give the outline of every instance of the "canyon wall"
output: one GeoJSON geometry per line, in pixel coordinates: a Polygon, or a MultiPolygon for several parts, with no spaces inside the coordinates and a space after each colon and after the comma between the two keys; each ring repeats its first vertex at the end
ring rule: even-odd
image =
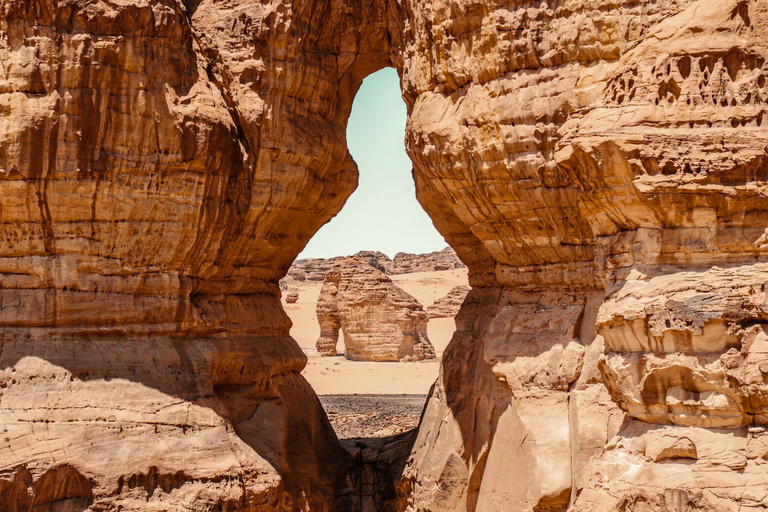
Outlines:
{"type": "Polygon", "coordinates": [[[299,374],[307,360],[289,335],[290,322],[280,307],[278,281],[315,231],[337,213],[356,186],[357,169],[346,149],[345,128],[353,98],[364,76],[389,65],[398,69],[409,116],[405,137],[419,200],[469,271],[471,286],[402,475],[390,488],[389,509],[428,511],[577,511],[758,510],[767,505],[765,425],[768,219],[765,115],[768,6],[758,0],[556,0],[549,2],[470,0],[189,0],[107,1],[0,0],[0,508],[16,511],[64,506],[71,510],[349,510],[356,477],[312,390],[299,374]]]}
{"type": "Polygon", "coordinates": [[[444,355],[441,375],[428,404],[402,485],[411,510],[512,511],[548,510],[595,511],[742,510],[766,505],[765,468],[762,447],[765,393],[763,331],[766,318],[766,197],[765,62],[768,13],[764,4],[753,1],[684,0],[649,2],[431,2],[428,6],[406,2],[403,48],[403,92],[410,109],[406,141],[414,166],[419,200],[470,270],[472,289],[457,319],[457,333],[444,355]]]}
{"type": "Polygon", "coordinates": [[[364,76],[390,63],[384,2],[234,2],[155,0],[146,1],[4,0],[0,2],[0,374],[0,508],[15,511],[60,506],[106,510],[334,510],[333,495],[344,482],[345,456],[315,395],[300,373],[307,359],[289,334],[290,321],[281,308],[278,282],[312,234],[339,210],[356,185],[357,169],[346,149],[345,128],[353,97],[364,76]]]}

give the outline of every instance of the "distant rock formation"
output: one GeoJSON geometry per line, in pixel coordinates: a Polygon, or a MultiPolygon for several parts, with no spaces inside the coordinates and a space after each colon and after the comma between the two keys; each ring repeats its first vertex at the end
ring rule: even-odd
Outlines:
{"type": "Polygon", "coordinates": [[[281,292],[288,292],[295,291],[295,286],[297,281],[291,276],[284,276],[279,282],[279,288],[281,292]]]}
{"type": "MultiPolygon", "coordinates": [[[[465,267],[452,248],[448,247],[444,250],[424,254],[398,253],[391,260],[386,254],[376,251],[362,251],[352,255],[361,259],[373,267],[388,275],[395,275],[422,272],[446,270],[465,267]]],[[[323,281],[326,274],[332,266],[345,258],[340,256],[327,259],[315,258],[296,260],[290,268],[286,277],[290,277],[298,281],[323,281]]]]}
{"type": "Polygon", "coordinates": [[[316,309],[321,333],[316,345],[319,352],[324,355],[335,355],[340,329],[344,334],[346,359],[368,361],[412,361],[435,358],[435,351],[427,336],[427,314],[416,299],[392,283],[391,279],[378,269],[373,267],[360,257],[350,256],[336,263],[326,274],[323,287],[319,296],[316,309]]]}
{"type": "Polygon", "coordinates": [[[454,286],[445,296],[436,300],[432,305],[427,308],[428,318],[450,318],[455,317],[471,288],[464,285],[454,286]]]}
{"type": "Polygon", "coordinates": [[[0,511],[101,511],[358,512],[362,509],[456,512],[641,512],[744,512],[768,507],[768,117],[768,2],[747,0],[441,1],[128,0],[0,1],[0,511]],[[308,358],[292,338],[277,283],[313,234],[337,214],[359,182],[344,134],[355,95],[366,75],[389,66],[396,68],[409,112],[405,137],[417,197],[439,232],[461,257],[472,285],[415,438],[405,447],[406,462],[390,465],[394,479],[373,507],[391,445],[360,449],[353,459],[343,449],[303,372],[308,358]]]}
{"type": "Polygon", "coordinates": [[[407,253],[400,253],[396,254],[393,260],[391,275],[405,274],[418,272],[441,271],[465,267],[452,248],[448,247],[443,250],[419,255],[407,253]]]}
{"type": "Polygon", "coordinates": [[[297,292],[291,292],[286,295],[286,303],[289,304],[293,304],[297,302],[298,302],[299,297],[299,293],[297,292]]]}

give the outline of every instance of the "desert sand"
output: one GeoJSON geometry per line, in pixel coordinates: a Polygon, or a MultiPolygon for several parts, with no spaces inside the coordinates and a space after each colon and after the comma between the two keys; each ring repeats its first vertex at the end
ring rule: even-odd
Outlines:
{"type": "MultiPolygon", "coordinates": [[[[292,321],[291,335],[309,358],[307,366],[302,373],[319,395],[362,394],[411,394],[426,395],[438,375],[440,358],[455,329],[454,318],[431,319],[428,324],[428,335],[437,352],[437,359],[428,361],[403,363],[395,362],[384,363],[347,361],[341,353],[335,357],[324,357],[319,355],[315,347],[320,331],[314,308],[323,282],[293,282],[290,290],[299,292],[299,298],[296,304],[287,304],[283,301],[285,309],[292,321]]],[[[467,283],[467,269],[454,269],[445,271],[423,272],[391,276],[395,283],[417,299],[425,308],[450,291],[454,286],[467,283]]]]}

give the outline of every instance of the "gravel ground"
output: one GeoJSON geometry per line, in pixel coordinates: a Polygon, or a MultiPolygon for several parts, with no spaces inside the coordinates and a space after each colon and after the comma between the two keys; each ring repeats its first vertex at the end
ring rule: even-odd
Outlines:
{"type": "Polygon", "coordinates": [[[351,395],[319,395],[320,400],[339,439],[368,438],[386,437],[402,433],[414,429],[418,424],[427,396],[410,394],[392,395],[355,394],[351,395]]]}

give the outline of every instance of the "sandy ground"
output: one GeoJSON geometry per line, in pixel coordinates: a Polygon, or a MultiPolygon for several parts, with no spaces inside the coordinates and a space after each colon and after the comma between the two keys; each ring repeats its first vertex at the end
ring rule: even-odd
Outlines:
{"type": "MultiPolygon", "coordinates": [[[[314,346],[320,332],[315,313],[316,301],[323,283],[317,282],[292,283],[291,291],[299,291],[299,301],[294,304],[283,304],[293,323],[291,334],[310,359],[303,374],[318,395],[365,394],[393,394],[426,395],[437,377],[439,370],[439,360],[455,329],[453,318],[429,320],[428,335],[435,348],[438,359],[424,362],[402,363],[379,363],[348,361],[341,355],[334,357],[320,357],[314,346]]],[[[467,269],[456,269],[448,271],[428,272],[392,276],[392,281],[419,300],[425,308],[444,295],[455,286],[467,283],[467,269]]],[[[340,339],[339,352],[343,354],[343,343],[340,339]]]]}

